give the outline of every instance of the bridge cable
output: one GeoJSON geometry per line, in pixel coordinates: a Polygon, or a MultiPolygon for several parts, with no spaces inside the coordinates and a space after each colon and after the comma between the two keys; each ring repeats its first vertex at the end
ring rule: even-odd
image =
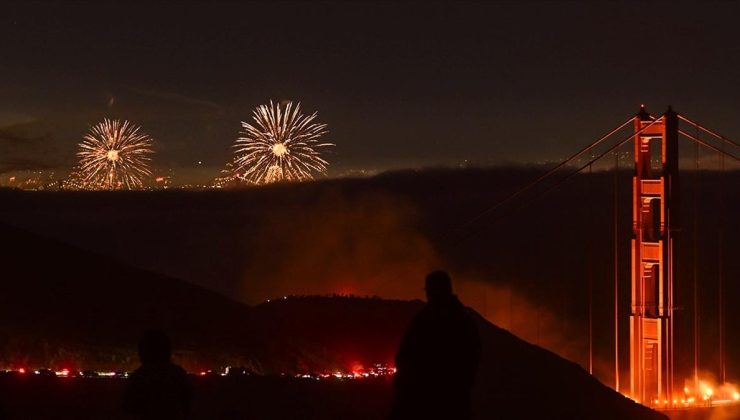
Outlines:
{"type": "Polygon", "coordinates": [[[722,135],[712,131],[698,123],[689,119],[682,115],[678,114],[679,119],[680,119],[701,130],[715,137],[716,138],[735,146],[740,148],[740,144],[722,135]]]}
{"type": "MultiPolygon", "coordinates": [[[[556,189],[589,166],[603,158],[603,157],[617,149],[658,122],[663,116],[662,116],[648,124],[637,131],[632,133],[615,144],[605,151],[593,158],[585,164],[579,167],[561,179],[556,183],[537,195],[533,198],[516,208],[516,210],[522,210],[546,195],[556,189]]],[[[487,226],[493,225],[505,218],[510,214],[505,213],[488,223],[487,226]]],[[[479,229],[460,239],[465,239],[481,233],[481,229],[479,229]]]]}
{"type": "MultiPolygon", "coordinates": [[[[718,268],[719,286],[718,288],[719,300],[718,316],[719,320],[719,327],[720,379],[723,384],[725,380],[726,366],[724,343],[724,309],[723,290],[724,286],[723,259],[723,243],[722,232],[720,228],[718,235],[718,268]]],[[[740,162],[740,159],[724,149],[724,145],[728,143],[738,146],[738,144],[723,136],[719,135],[684,117],[679,116],[685,121],[694,126],[697,130],[700,129],[714,136],[722,141],[722,148],[717,148],[699,139],[697,133],[696,137],[692,136],[685,132],[679,129],[679,133],[695,142],[696,151],[700,144],[717,152],[720,158],[721,173],[720,176],[723,180],[724,166],[724,157],[728,156],[740,162]]],[[[694,324],[695,332],[694,359],[695,383],[698,383],[698,332],[695,331],[698,329],[698,314],[695,314],[694,324]]],[[[695,295],[694,299],[695,309],[697,313],[696,305],[698,305],[696,271],[696,266],[694,272],[695,279],[694,281],[695,295]]],[[[720,182],[720,201],[724,196],[724,192],[722,182],[720,182]]],[[[695,214],[695,224],[694,233],[696,237],[696,217],[699,217],[695,214]]],[[[698,155],[696,161],[697,177],[698,175],[698,155]]],[[[696,247],[697,237],[694,246],[696,247]]],[[[720,204],[721,210],[722,212],[722,204],[720,204]]],[[[696,248],[694,253],[696,258],[696,248]]],[[[694,265],[698,264],[695,260],[694,265]]]]}
{"type": "Polygon", "coordinates": [[[619,199],[618,195],[619,159],[619,146],[614,151],[615,158],[614,162],[613,201],[613,232],[614,236],[613,240],[614,266],[614,348],[615,389],[618,393],[620,389],[619,374],[619,328],[618,305],[619,300],[618,285],[618,271],[619,266],[618,249],[618,222],[619,214],[618,203],[619,199]]]}
{"type": "Polygon", "coordinates": [[[706,142],[679,129],[679,134],[680,134],[695,142],[704,146],[712,150],[729,157],[737,161],[740,161],[740,157],[736,156],[729,152],[718,148],[706,142]]]}
{"type": "Polygon", "coordinates": [[[634,117],[630,118],[609,132],[563,161],[547,172],[531,182],[480,213],[462,224],[456,230],[461,230],[467,227],[481,219],[535,186],[549,177],[575,159],[576,159],[592,149],[622,129],[627,125],[633,121],[634,117]]]}
{"type": "MultiPolygon", "coordinates": [[[[588,326],[589,370],[589,374],[593,375],[593,279],[594,275],[593,262],[593,247],[594,243],[593,238],[593,234],[589,235],[588,259],[588,313],[589,321],[588,326]]],[[[590,185],[593,183],[593,178],[592,165],[588,165],[588,169],[590,185]]],[[[591,224],[593,225],[595,218],[591,212],[591,224]]],[[[589,188],[589,192],[592,193],[591,188],[589,188]]]]}
{"type": "MultiPolygon", "coordinates": [[[[562,162],[557,165],[546,173],[487,209],[458,226],[454,231],[461,231],[462,230],[499,208],[551,176],[558,170],[562,168],[575,159],[597,146],[632,122],[635,117],[631,117],[598,139],[572,155],[562,162]]],[[[469,235],[459,237],[457,241],[454,241],[452,245],[456,245],[462,242],[466,239],[475,235],[477,231],[469,235]]],[[[399,279],[400,275],[380,281],[382,285],[399,279]]],[[[448,231],[447,233],[438,236],[437,241],[442,240],[451,235],[453,231],[448,231]]],[[[589,164],[593,163],[605,155],[608,151],[591,160],[589,164]]],[[[628,139],[620,141],[620,145],[631,138],[632,134],[628,139]]],[[[577,171],[579,172],[584,168],[582,167],[577,171]]],[[[500,219],[496,219],[493,223],[495,223],[500,219]]]]}
{"type": "MultiPolygon", "coordinates": [[[[724,264],[724,230],[720,227],[724,225],[725,213],[725,171],[724,162],[725,154],[718,153],[720,167],[719,182],[719,186],[720,190],[719,195],[719,215],[720,221],[718,231],[718,250],[717,254],[718,260],[718,277],[719,285],[718,289],[719,311],[719,333],[720,375],[720,383],[724,384],[726,380],[725,330],[724,309],[725,305],[724,298],[724,283],[725,283],[723,266],[724,264]]],[[[724,149],[724,140],[722,146],[724,149]]]]}
{"type": "Polygon", "coordinates": [[[698,155],[700,142],[696,141],[694,144],[694,172],[693,201],[693,297],[694,303],[693,307],[694,339],[694,368],[695,392],[699,394],[699,353],[700,349],[699,342],[699,307],[698,274],[698,199],[699,177],[699,160],[698,155]]]}

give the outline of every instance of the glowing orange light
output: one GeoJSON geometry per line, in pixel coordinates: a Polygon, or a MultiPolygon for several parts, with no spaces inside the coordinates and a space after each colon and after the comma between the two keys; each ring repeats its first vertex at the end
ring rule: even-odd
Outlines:
{"type": "Polygon", "coordinates": [[[19,368],[21,369],[18,369],[18,372],[21,374],[25,374],[26,372],[27,371],[23,368],[19,368]]]}
{"type": "Polygon", "coordinates": [[[281,157],[285,155],[288,151],[286,146],[282,143],[277,143],[272,146],[272,151],[277,157],[281,157]]]}
{"type": "Polygon", "coordinates": [[[108,151],[106,157],[111,161],[117,161],[118,159],[119,154],[118,150],[113,150],[113,149],[108,151]]]}

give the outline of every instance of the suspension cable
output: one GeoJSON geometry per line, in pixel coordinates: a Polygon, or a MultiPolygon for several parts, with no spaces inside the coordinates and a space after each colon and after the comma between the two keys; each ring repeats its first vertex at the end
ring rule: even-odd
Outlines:
{"type": "MultiPolygon", "coordinates": [[[[588,326],[588,339],[589,361],[589,374],[593,375],[593,277],[594,273],[593,266],[593,233],[589,237],[590,245],[587,250],[588,256],[588,315],[589,319],[588,326]]],[[[591,182],[589,185],[593,185],[593,178],[592,165],[589,165],[588,169],[589,177],[591,182]]],[[[594,218],[592,212],[591,222],[593,223],[594,218]]],[[[589,188],[589,192],[591,192],[591,188],[589,188]]]]}
{"type": "MultiPolygon", "coordinates": [[[[720,227],[718,230],[718,250],[717,254],[718,260],[718,277],[719,285],[718,289],[719,331],[719,345],[720,367],[720,383],[725,383],[726,379],[725,329],[724,310],[725,306],[724,297],[724,283],[725,283],[723,266],[724,264],[724,240],[723,229],[720,227]]],[[[725,211],[724,206],[725,187],[724,182],[724,162],[725,154],[719,153],[720,174],[719,175],[719,186],[720,190],[719,197],[719,212],[720,226],[724,224],[725,211]]]]}
{"type": "MultiPolygon", "coordinates": [[[[698,223],[698,202],[697,198],[699,173],[698,146],[702,145],[718,153],[720,160],[721,178],[724,171],[724,157],[727,156],[737,161],[740,159],[732,153],[724,149],[724,145],[729,144],[740,148],[739,144],[726,137],[714,132],[703,126],[679,114],[680,119],[692,125],[697,131],[695,137],[679,129],[680,134],[695,142],[695,172],[694,201],[694,271],[693,275],[694,279],[694,374],[695,386],[698,391],[699,338],[698,289],[697,247],[698,223]],[[722,147],[718,148],[698,138],[700,129],[720,140],[722,147]]],[[[719,352],[719,364],[720,382],[724,383],[726,370],[725,366],[726,362],[724,343],[724,298],[723,294],[724,282],[722,266],[723,262],[723,241],[721,228],[718,234],[718,284],[719,352]]],[[[724,193],[722,184],[720,180],[720,202],[724,193]]],[[[719,210],[722,211],[722,203],[719,210]]]]}
{"type": "Polygon", "coordinates": [[[614,266],[614,348],[615,389],[618,393],[620,389],[619,374],[619,338],[618,295],[618,271],[619,266],[618,251],[618,199],[618,183],[619,161],[619,147],[614,149],[615,158],[614,165],[614,183],[613,187],[614,191],[613,204],[613,232],[614,236],[613,240],[614,266]]]}
{"type": "Polygon", "coordinates": [[[622,129],[632,121],[634,117],[632,117],[627,120],[598,139],[560,163],[550,170],[525,186],[511,194],[505,198],[467,221],[459,226],[458,230],[464,229],[512,200],[551,176],[560,169],[592,149],[622,129]]]}
{"type": "MultiPolygon", "coordinates": [[[[539,199],[560,186],[582,171],[590,165],[603,158],[603,157],[617,149],[658,122],[662,117],[662,116],[651,122],[639,130],[631,134],[597,156],[567,175],[549,188],[545,190],[524,204],[518,207],[517,210],[525,208],[535,202],[539,199]]],[[[494,224],[506,216],[506,213],[498,218],[493,220],[490,224],[494,224]]],[[[472,233],[473,234],[480,232],[480,230],[472,233]]]]}
{"type": "Polygon", "coordinates": [[[690,139],[695,142],[704,146],[712,150],[727,156],[740,162],[740,157],[736,156],[729,152],[718,148],[706,142],[679,129],[679,133],[690,139]]]}
{"type": "Polygon", "coordinates": [[[737,147],[740,147],[740,144],[722,135],[712,131],[698,123],[689,119],[682,115],[678,114],[678,117],[682,120],[707,133],[713,136],[737,147]]]}
{"type": "Polygon", "coordinates": [[[694,142],[694,170],[693,203],[693,297],[693,302],[694,346],[694,369],[695,391],[698,395],[699,389],[699,352],[700,348],[699,343],[699,301],[698,278],[698,199],[699,177],[699,160],[698,156],[699,150],[699,142],[694,142]]]}

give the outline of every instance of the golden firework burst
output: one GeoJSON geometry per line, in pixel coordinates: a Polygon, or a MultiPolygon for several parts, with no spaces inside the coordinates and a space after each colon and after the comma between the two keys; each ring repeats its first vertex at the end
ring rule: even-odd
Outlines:
{"type": "Polygon", "coordinates": [[[152,175],[149,168],[150,156],[154,151],[152,147],[153,140],[150,136],[142,132],[140,128],[126,121],[104,119],[101,123],[93,126],[80,144],[77,155],[79,159],[77,175],[85,189],[137,189],[143,187],[143,179],[152,175]]]}
{"type": "Polygon", "coordinates": [[[280,181],[301,181],[313,179],[314,174],[324,174],[329,163],[320,156],[319,149],[335,144],[320,142],[321,137],[328,133],[326,124],[313,122],[317,116],[316,112],[308,116],[301,113],[300,105],[289,102],[282,105],[271,102],[267,105],[261,105],[253,111],[253,123],[242,122],[242,132],[235,145],[235,173],[237,178],[257,184],[262,184],[280,181]]]}

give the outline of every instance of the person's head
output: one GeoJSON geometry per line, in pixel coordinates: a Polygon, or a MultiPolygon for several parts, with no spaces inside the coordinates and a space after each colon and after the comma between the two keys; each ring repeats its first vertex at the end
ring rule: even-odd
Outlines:
{"type": "Polygon", "coordinates": [[[166,334],[161,330],[150,330],[145,332],[139,342],[138,347],[139,357],[142,364],[152,364],[165,363],[170,361],[171,353],[171,345],[170,340],[166,334]]]}
{"type": "Polygon", "coordinates": [[[425,288],[428,303],[433,303],[443,301],[452,297],[452,291],[451,278],[447,272],[440,270],[429,273],[426,277],[425,288]]]}

